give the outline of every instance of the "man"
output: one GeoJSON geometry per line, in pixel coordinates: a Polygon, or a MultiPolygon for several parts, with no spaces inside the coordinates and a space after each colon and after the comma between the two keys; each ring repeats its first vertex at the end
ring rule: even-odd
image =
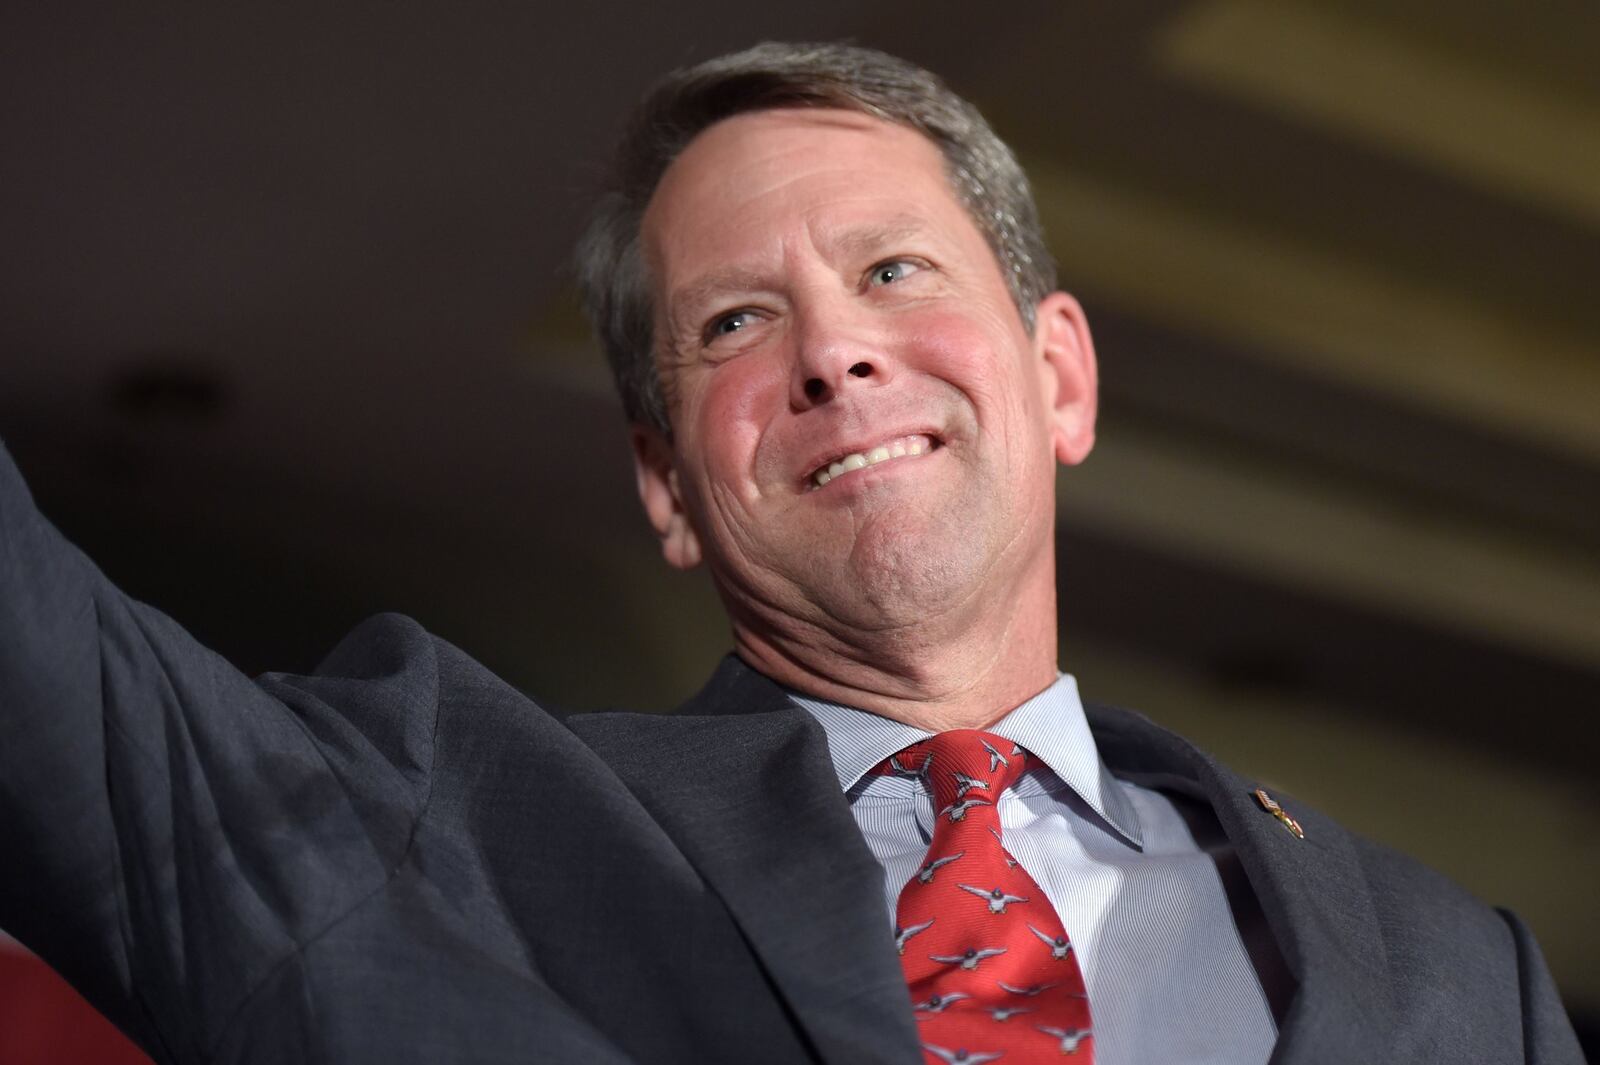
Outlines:
{"type": "Polygon", "coordinates": [[[1082,706],[1055,664],[1054,464],[1081,462],[1094,440],[1096,363],[1082,310],[1054,285],[1022,173],[975,112],[922,70],[863,49],[767,45],[672,76],[643,105],[581,256],[583,279],[631,418],[640,497],[671,565],[708,565],[731,619],[736,652],[676,717],[602,713],[559,721],[405,618],[376,618],[355,630],[311,677],[244,678],[156,612],[124,598],[37,515],[9,462],[0,471],[0,844],[29,874],[0,877],[0,919],[161,1060],[695,1062],[1265,1061],[1580,1061],[1536,946],[1518,921],[1303,807],[1271,797],[1135,714],[1082,706]]]}

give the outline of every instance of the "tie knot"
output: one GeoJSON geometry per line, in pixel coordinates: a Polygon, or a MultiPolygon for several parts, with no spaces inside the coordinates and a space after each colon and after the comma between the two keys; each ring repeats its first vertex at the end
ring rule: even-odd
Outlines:
{"type": "Polygon", "coordinates": [[[962,729],[942,733],[909,746],[888,759],[881,767],[886,774],[924,780],[939,807],[963,803],[991,804],[1022,774],[1027,756],[1025,751],[1012,741],[982,730],[962,729]]]}

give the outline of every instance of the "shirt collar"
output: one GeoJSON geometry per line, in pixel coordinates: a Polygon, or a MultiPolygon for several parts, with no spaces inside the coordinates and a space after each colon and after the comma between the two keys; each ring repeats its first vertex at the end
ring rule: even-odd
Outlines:
{"type": "MultiPolygon", "coordinates": [[[[1142,849],[1142,830],[1133,804],[1101,760],[1083,710],[1075,678],[1061,673],[1052,685],[1021,704],[986,730],[1018,743],[1038,758],[1114,831],[1134,847],[1142,849]]],[[[888,718],[790,691],[788,696],[817,720],[824,730],[841,789],[848,792],[871,769],[897,751],[934,733],[888,718]]]]}

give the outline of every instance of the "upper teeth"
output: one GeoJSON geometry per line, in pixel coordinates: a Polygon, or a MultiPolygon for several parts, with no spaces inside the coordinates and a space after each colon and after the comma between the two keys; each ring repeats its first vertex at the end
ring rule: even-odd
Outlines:
{"type": "Polygon", "coordinates": [[[898,439],[862,452],[851,453],[817,470],[811,477],[817,488],[825,485],[831,480],[844,474],[895,458],[919,455],[931,448],[931,443],[922,435],[898,439]]]}

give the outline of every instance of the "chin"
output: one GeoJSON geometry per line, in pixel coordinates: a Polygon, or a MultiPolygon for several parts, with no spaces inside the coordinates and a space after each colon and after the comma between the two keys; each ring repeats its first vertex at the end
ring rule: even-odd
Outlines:
{"type": "Polygon", "coordinates": [[[972,598],[973,589],[984,579],[987,538],[947,513],[930,522],[925,516],[889,515],[864,525],[857,534],[851,552],[844,558],[833,557],[831,571],[819,581],[827,563],[822,559],[811,575],[816,598],[830,615],[858,629],[873,630],[909,626],[949,612],[972,598]]]}

